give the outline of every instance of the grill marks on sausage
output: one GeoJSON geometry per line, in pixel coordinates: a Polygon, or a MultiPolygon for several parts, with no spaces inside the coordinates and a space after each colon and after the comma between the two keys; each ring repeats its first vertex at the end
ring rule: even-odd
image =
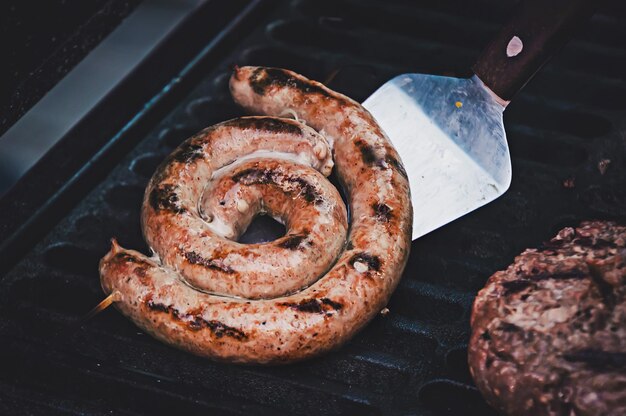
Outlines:
{"type": "Polygon", "coordinates": [[[221,260],[213,259],[208,259],[202,256],[197,253],[192,251],[193,252],[185,252],[184,255],[185,259],[191,264],[200,265],[206,268],[220,271],[229,274],[235,273],[235,270],[228,266],[224,264],[221,260]]]}
{"type": "Polygon", "coordinates": [[[192,162],[198,159],[203,157],[203,149],[202,145],[195,143],[190,140],[184,142],[171,154],[170,159],[171,160],[187,164],[192,162]]]}
{"type": "Polygon", "coordinates": [[[363,162],[368,165],[373,165],[378,159],[376,155],[374,147],[364,141],[364,140],[358,139],[353,142],[360,152],[363,162]]]}
{"type": "Polygon", "coordinates": [[[216,337],[219,338],[226,336],[239,340],[243,340],[247,339],[247,335],[242,331],[236,328],[227,325],[219,321],[215,320],[205,320],[197,315],[194,320],[189,322],[190,329],[195,330],[199,330],[203,328],[207,328],[211,330],[216,337]]]}
{"type": "MultiPolygon", "coordinates": [[[[293,122],[278,119],[271,117],[253,117],[249,118],[238,118],[222,123],[222,127],[230,127],[242,129],[249,129],[262,131],[279,134],[287,134],[299,136],[303,135],[302,127],[293,122]]],[[[181,144],[167,159],[163,169],[172,162],[176,162],[188,164],[194,162],[195,160],[203,158],[203,145],[193,139],[201,134],[199,134],[181,144]]]]}
{"type": "Polygon", "coordinates": [[[367,265],[369,270],[372,270],[377,272],[381,270],[382,261],[379,257],[366,252],[362,252],[354,254],[350,259],[349,264],[354,268],[354,263],[359,262],[367,265]]]}
{"type": "Polygon", "coordinates": [[[297,184],[301,188],[304,197],[307,202],[311,203],[315,203],[317,204],[323,202],[321,195],[319,195],[314,186],[302,178],[292,177],[287,177],[286,179],[288,182],[297,184]]]}
{"type": "Polygon", "coordinates": [[[374,217],[378,220],[382,222],[389,222],[393,218],[393,214],[391,208],[387,205],[383,203],[373,203],[372,208],[374,212],[374,217]]]}
{"type": "Polygon", "coordinates": [[[321,300],[322,304],[326,305],[330,307],[335,310],[341,310],[343,306],[341,303],[337,302],[334,301],[328,298],[322,298],[321,300]]]}
{"type": "Polygon", "coordinates": [[[331,93],[320,86],[311,82],[305,82],[293,76],[283,69],[275,68],[258,68],[254,70],[249,79],[249,83],[253,91],[257,94],[261,96],[265,95],[268,89],[272,87],[284,87],[296,89],[302,95],[318,94],[324,97],[332,97],[331,93]]]}
{"type": "MultiPolygon", "coordinates": [[[[149,269],[154,266],[148,262],[131,254],[127,252],[119,252],[111,260],[112,264],[116,264],[122,266],[126,266],[128,270],[136,276],[142,281],[146,278],[149,269]]],[[[130,280],[130,275],[127,274],[126,278],[130,280]]]]}
{"type": "Polygon", "coordinates": [[[291,303],[287,302],[281,303],[282,306],[286,306],[301,312],[315,313],[319,313],[323,312],[320,302],[316,299],[305,299],[298,303],[291,303]]]}
{"type": "Polygon", "coordinates": [[[179,312],[174,308],[170,306],[160,303],[155,303],[150,299],[146,301],[146,305],[151,309],[155,311],[166,313],[169,313],[175,311],[174,314],[177,318],[179,316],[179,312]]]}
{"type": "Polygon", "coordinates": [[[397,159],[391,156],[387,156],[385,160],[388,164],[397,170],[401,176],[402,176],[406,179],[408,179],[408,175],[402,163],[397,159]]]}
{"type": "Polygon", "coordinates": [[[151,264],[127,252],[122,251],[116,254],[115,255],[113,259],[118,262],[132,263],[137,265],[146,267],[151,266],[151,264]]]}
{"type": "Polygon", "coordinates": [[[300,195],[309,203],[313,203],[318,204],[323,202],[323,198],[318,192],[315,186],[303,178],[294,176],[289,176],[275,169],[263,168],[248,168],[237,173],[231,178],[234,182],[246,185],[265,184],[274,185],[288,192],[293,195],[300,195]],[[299,189],[288,191],[284,184],[294,185],[299,189]]]}
{"type": "Polygon", "coordinates": [[[295,310],[300,312],[311,313],[327,313],[331,311],[340,311],[344,306],[340,303],[327,298],[315,299],[317,298],[310,298],[308,299],[304,299],[297,303],[289,302],[285,302],[278,304],[282,306],[288,307],[295,310]]]}
{"type": "Polygon", "coordinates": [[[261,117],[259,118],[239,118],[228,121],[222,124],[223,126],[244,129],[251,129],[280,134],[287,134],[299,136],[303,136],[302,128],[292,122],[281,120],[271,117],[261,117]]]}
{"type": "Polygon", "coordinates": [[[290,250],[296,250],[302,248],[302,243],[306,240],[307,236],[306,234],[296,234],[292,235],[288,235],[277,244],[278,247],[284,248],[290,250]]]}
{"type": "Polygon", "coordinates": [[[150,206],[156,211],[164,210],[179,214],[186,212],[186,209],[180,206],[180,201],[178,196],[176,193],[176,187],[170,184],[166,184],[153,188],[150,194],[149,199],[150,206]]]}
{"type": "Polygon", "coordinates": [[[244,332],[236,328],[227,325],[217,320],[206,320],[199,315],[191,313],[187,314],[182,313],[172,306],[154,302],[151,298],[144,302],[148,308],[154,311],[171,314],[170,316],[184,324],[191,330],[198,331],[205,328],[210,330],[217,338],[221,338],[225,336],[233,338],[240,341],[248,338],[244,332]]]}
{"type": "MultiPolygon", "coordinates": [[[[313,93],[328,97],[333,96],[329,92],[320,85],[309,82],[305,82],[291,75],[284,70],[276,68],[257,68],[253,72],[249,80],[250,86],[255,93],[262,96],[266,94],[268,88],[275,86],[293,88],[297,90],[302,94],[309,94],[313,93]]],[[[387,164],[399,172],[403,177],[408,179],[408,176],[401,162],[396,157],[388,156],[383,159],[379,159],[376,154],[374,147],[362,140],[358,139],[355,144],[361,153],[362,159],[366,164],[386,168],[387,164]]]]}
{"type": "Polygon", "coordinates": [[[172,166],[170,163],[169,157],[166,157],[159,165],[156,169],[152,179],[152,183],[160,183],[164,181],[171,173],[172,166]]]}
{"type": "Polygon", "coordinates": [[[406,179],[408,179],[407,173],[404,167],[400,161],[394,157],[388,154],[383,158],[379,157],[376,152],[376,148],[370,144],[361,139],[354,140],[354,144],[361,154],[361,158],[365,164],[378,167],[382,169],[387,169],[394,168],[400,175],[406,179]]]}

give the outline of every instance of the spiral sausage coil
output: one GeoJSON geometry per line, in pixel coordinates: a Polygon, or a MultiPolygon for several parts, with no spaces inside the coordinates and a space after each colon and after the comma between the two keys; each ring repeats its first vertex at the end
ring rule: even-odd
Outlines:
{"type": "Polygon", "coordinates": [[[152,257],[120,247],[116,242],[100,264],[101,283],[106,294],[116,294],[116,307],[145,331],[164,342],[190,352],[216,360],[246,363],[284,363],[308,358],[341,345],[367,323],[387,303],[400,278],[409,254],[412,219],[408,180],[397,153],[371,115],[356,102],[298,74],[279,68],[244,67],[235,69],[230,82],[232,97],[244,108],[261,116],[237,118],[209,127],[184,142],[159,167],[147,186],[142,208],[142,225],[145,239],[156,254],[152,257]],[[267,214],[286,225],[286,234],[273,242],[241,245],[237,240],[253,220],[259,214],[267,214]],[[347,197],[352,219],[348,226],[347,209],[338,191],[327,178],[334,168],[347,197]],[[287,113],[295,115],[297,120],[282,118],[287,113]]]}

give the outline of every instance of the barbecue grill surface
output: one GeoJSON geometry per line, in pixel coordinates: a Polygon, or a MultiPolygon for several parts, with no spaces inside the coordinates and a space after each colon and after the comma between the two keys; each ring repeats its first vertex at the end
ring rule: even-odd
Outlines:
{"type": "MultiPolygon", "coordinates": [[[[97,269],[99,259],[109,248],[109,239],[115,235],[123,246],[146,251],[138,221],[144,186],[159,162],[185,138],[206,126],[243,114],[232,102],[226,86],[232,64],[282,66],[321,81],[339,69],[328,86],[361,101],[389,78],[406,71],[464,76],[480,49],[510,13],[513,2],[483,0],[471,1],[296,0],[273,3],[255,14],[255,29],[212,62],[196,62],[208,69],[197,78],[189,77],[195,88],[173,106],[167,116],[152,120],[152,130],[144,137],[131,138],[139,143],[122,158],[99,167],[109,174],[74,199],[82,199],[57,223],[36,245],[11,248],[20,260],[0,281],[0,413],[143,414],[173,412],[177,414],[354,414],[431,415],[492,414],[471,381],[466,362],[470,306],[475,294],[492,273],[507,266],[521,249],[536,246],[562,228],[588,218],[626,220],[626,9],[616,1],[610,2],[574,40],[517,97],[504,114],[515,172],[510,190],[497,201],[414,242],[410,261],[385,317],[379,316],[341,350],[303,363],[279,367],[246,367],[213,363],[167,347],[143,333],[112,308],[78,328],[75,322],[102,298],[97,269]],[[597,167],[602,158],[611,160],[603,175],[597,167]]],[[[54,175],[55,165],[38,167],[54,175]]]]}

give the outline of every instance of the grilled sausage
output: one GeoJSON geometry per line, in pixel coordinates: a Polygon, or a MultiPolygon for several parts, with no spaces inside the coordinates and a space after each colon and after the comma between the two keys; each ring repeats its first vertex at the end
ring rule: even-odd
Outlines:
{"type": "MultiPolygon", "coordinates": [[[[312,284],[296,292],[265,299],[232,297],[235,285],[224,288],[231,296],[223,296],[194,289],[199,281],[184,283],[189,276],[182,268],[200,266],[206,269],[237,267],[236,263],[227,263],[221,252],[217,257],[207,240],[235,245],[219,235],[234,239],[251,219],[247,217],[210,227],[207,215],[216,215],[215,196],[224,196],[244,178],[252,188],[247,198],[248,209],[271,188],[282,188],[274,195],[293,195],[293,189],[283,183],[295,185],[297,168],[290,162],[254,157],[238,163],[233,156],[208,149],[216,140],[225,146],[242,136],[224,138],[219,126],[212,128],[189,140],[160,167],[148,186],[143,209],[143,224],[145,237],[158,253],[172,242],[175,248],[160,257],[149,258],[135,251],[122,249],[115,243],[100,265],[101,281],[105,293],[116,292],[118,309],[145,330],[160,340],[195,354],[219,360],[246,363],[284,363],[307,358],[339,346],[361,329],[386,303],[398,283],[409,254],[412,220],[412,211],[407,177],[396,151],[369,113],[354,101],[290,71],[273,68],[245,67],[235,69],[230,85],[235,100],[249,111],[278,117],[287,110],[324,134],[331,144],[336,172],[346,192],[351,212],[351,224],[345,247],[331,255],[336,259],[331,268],[312,284]],[[189,205],[215,170],[219,173],[209,187],[210,198],[198,198],[200,209],[189,205]],[[204,250],[205,255],[185,256],[191,247],[204,250]],[[277,171],[288,165],[295,171],[277,171]],[[228,171],[230,161],[236,166],[228,171]],[[187,225],[199,226],[192,230],[187,225]]],[[[317,199],[325,191],[320,174],[310,174],[297,192],[303,199],[297,209],[333,203],[317,199]],[[318,180],[320,186],[314,190],[309,185],[318,180]]],[[[269,257],[284,252],[275,250],[282,240],[285,246],[301,248],[309,241],[313,247],[333,245],[326,240],[308,239],[303,232],[292,236],[287,236],[264,246],[269,257]]],[[[328,163],[318,141],[312,145],[314,157],[306,159],[326,174],[328,163]]],[[[336,201],[331,212],[340,218],[344,212],[336,201]]],[[[242,262],[252,269],[259,257],[242,262]]],[[[300,271],[316,266],[302,263],[300,271]]],[[[267,204],[272,215],[282,215],[267,204]]],[[[227,218],[235,211],[231,208],[222,218],[227,218]]],[[[233,280],[244,278],[241,272],[233,280]]],[[[294,121],[289,124],[304,129],[294,121]]],[[[251,139],[244,147],[256,142],[251,139]]],[[[250,132],[251,138],[260,133],[250,132]]]]}
{"type": "Polygon", "coordinates": [[[164,264],[179,271],[188,284],[196,288],[213,293],[251,298],[272,298],[298,290],[312,283],[333,264],[344,244],[347,231],[346,209],[337,190],[316,168],[328,175],[332,168],[332,156],[325,139],[311,128],[293,120],[268,117],[246,117],[225,122],[204,130],[181,145],[157,170],[146,190],[142,212],[142,224],[145,238],[164,264]],[[235,241],[257,214],[266,212],[287,226],[287,235],[269,244],[241,244],[235,241]]]}

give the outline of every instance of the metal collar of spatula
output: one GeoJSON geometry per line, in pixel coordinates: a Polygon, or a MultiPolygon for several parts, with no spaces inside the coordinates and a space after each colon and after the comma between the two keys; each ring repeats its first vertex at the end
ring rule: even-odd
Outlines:
{"type": "Polygon", "coordinates": [[[473,67],[474,75],[470,78],[458,78],[419,74],[402,74],[387,82],[362,104],[372,113],[399,152],[409,176],[414,214],[412,238],[415,239],[496,199],[508,189],[512,178],[511,161],[502,116],[507,104],[546,62],[562,47],[571,36],[594,13],[598,3],[590,0],[528,0],[521,3],[513,18],[486,47],[473,67]]]}

